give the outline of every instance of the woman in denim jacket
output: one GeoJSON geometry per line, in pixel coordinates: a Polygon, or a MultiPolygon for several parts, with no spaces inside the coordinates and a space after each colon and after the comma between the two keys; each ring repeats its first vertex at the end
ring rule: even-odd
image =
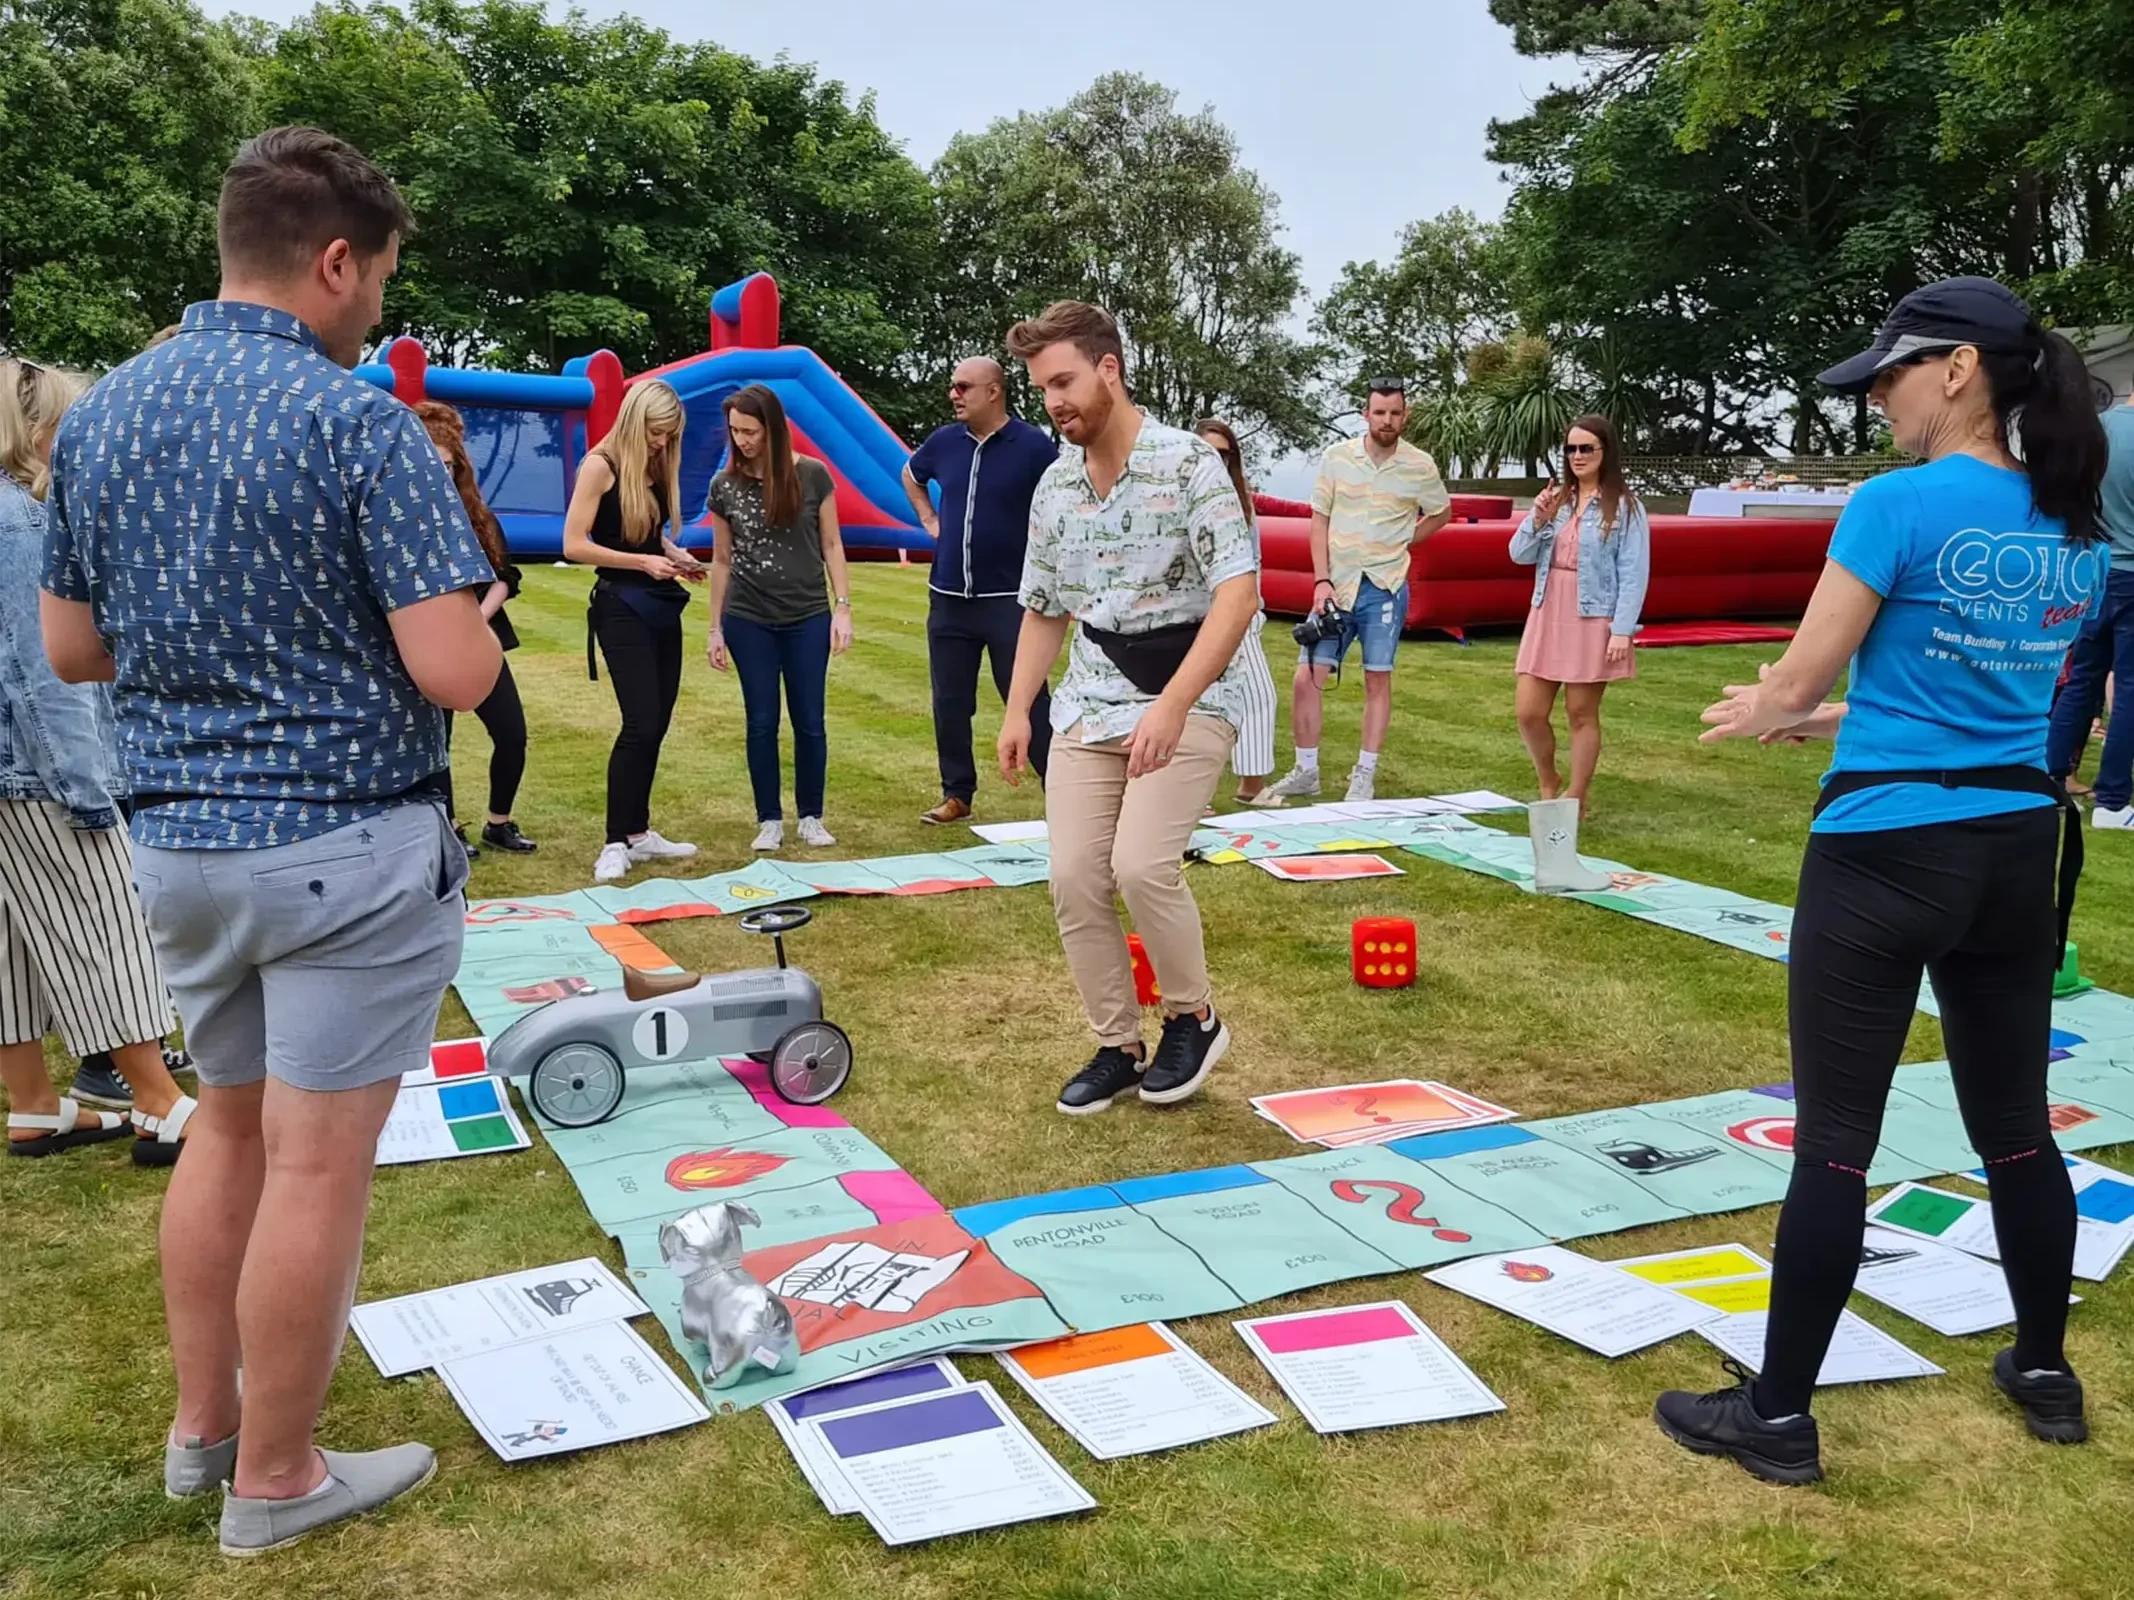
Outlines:
{"type": "Polygon", "coordinates": [[[131,855],[119,808],[123,792],[109,691],[98,685],[68,685],[58,680],[45,655],[39,616],[50,445],[61,416],[84,386],[73,374],[0,360],[0,1080],[8,1090],[8,1154],[32,1157],[133,1135],[134,1159],[143,1166],[174,1163],[194,1101],[179,1090],[166,1065],[160,1041],[172,1024],[171,1008],[131,880],[131,855]],[[44,1038],[55,1026],[76,1056],[107,1052],[133,1093],[131,1119],[88,1109],[55,1091],[44,1061],[44,1038]]]}
{"type": "Polygon", "coordinates": [[[1575,798],[1582,812],[1601,749],[1600,706],[1607,683],[1635,675],[1633,646],[1649,578],[1650,536],[1645,510],[1625,482],[1617,433],[1605,416],[1580,416],[1567,430],[1565,456],[1572,482],[1568,490],[1552,480],[1511,537],[1510,559],[1537,569],[1530,611],[1515,664],[1519,732],[1537,773],[1542,799],[1575,798]],[[1551,719],[1559,686],[1563,691],[1571,739],[1571,770],[1568,786],[1557,764],[1557,741],[1551,719]]]}

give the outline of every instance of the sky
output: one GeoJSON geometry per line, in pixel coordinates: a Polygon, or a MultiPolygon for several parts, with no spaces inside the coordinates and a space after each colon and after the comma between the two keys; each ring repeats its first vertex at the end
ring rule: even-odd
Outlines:
{"type": "MultiPolygon", "coordinates": [[[[874,92],[879,119],[916,162],[930,166],[956,132],[980,130],[994,119],[1060,105],[1105,72],[1130,69],[1176,90],[1186,111],[1208,106],[1238,138],[1243,163],[1258,172],[1280,198],[1285,244],[1301,257],[1308,292],[1325,293],[1347,261],[1391,258],[1405,223],[1457,206],[1495,218],[1510,193],[1484,155],[1489,120],[1519,115],[1552,82],[1570,78],[1570,64],[1520,58],[1482,0],[1389,0],[1322,8],[1289,0],[1237,0],[1221,5],[1180,0],[1086,0],[1075,8],[1008,0],[982,6],[886,6],[879,0],[760,0],[754,5],[705,5],[699,0],[594,0],[583,8],[594,16],[631,13],[681,39],[705,39],[763,60],[782,55],[812,63],[853,92],[874,92]]],[[[283,22],[310,9],[309,0],[243,0],[227,9],[283,22]]]]}

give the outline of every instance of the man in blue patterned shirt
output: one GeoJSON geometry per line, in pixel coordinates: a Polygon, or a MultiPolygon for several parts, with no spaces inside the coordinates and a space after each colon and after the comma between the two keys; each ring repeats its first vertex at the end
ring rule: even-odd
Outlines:
{"type": "Polygon", "coordinates": [[[220,1532],[226,1554],[254,1554],[384,1503],[429,1478],[435,1457],[419,1443],[360,1454],[317,1451],[312,1433],[347,1326],[378,1137],[404,1072],[425,1064],[441,995],[462,949],[466,861],[442,806],[446,709],[473,710],[495,682],[502,657],[475,598],[493,576],[438,456],[413,412],[348,372],[374,324],[410,218],[391,181],[348,145],[313,129],[275,129],[244,146],[226,176],[220,203],[221,297],[188,308],[176,336],[116,369],[67,415],[54,449],[43,610],[47,650],[63,678],[112,680],[134,804],[135,880],[203,1085],[164,1211],[161,1254],[180,1402],[166,1452],[166,1489],[187,1496],[227,1483],[220,1532]]]}

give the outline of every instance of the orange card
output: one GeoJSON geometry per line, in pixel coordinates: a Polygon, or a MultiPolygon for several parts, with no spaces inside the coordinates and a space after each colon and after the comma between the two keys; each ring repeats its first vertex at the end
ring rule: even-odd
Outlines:
{"type": "Polygon", "coordinates": [[[1434,1084],[1408,1080],[1382,1082],[1298,1091],[1253,1098],[1255,1108],[1298,1140],[1307,1142],[1346,1135],[1367,1134],[1401,1125],[1458,1126],[1493,1119],[1477,1113],[1478,1101],[1434,1084]]]}

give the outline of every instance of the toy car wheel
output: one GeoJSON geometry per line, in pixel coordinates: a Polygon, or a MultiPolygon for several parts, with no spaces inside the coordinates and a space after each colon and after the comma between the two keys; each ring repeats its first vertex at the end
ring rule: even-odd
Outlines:
{"type": "Polygon", "coordinates": [[[623,1099],[625,1084],[624,1068],[618,1058],[606,1048],[589,1042],[575,1042],[553,1049],[537,1063],[528,1079],[530,1097],[536,1110],[551,1122],[563,1127],[580,1128],[595,1125],[613,1116],[623,1099]]]}
{"type": "Polygon", "coordinates": [[[774,1089],[788,1102],[805,1105],[819,1104],[837,1093],[850,1076],[853,1058],[850,1040],[841,1028],[824,1020],[798,1024],[781,1037],[771,1052],[770,1076],[774,1089]]]}

